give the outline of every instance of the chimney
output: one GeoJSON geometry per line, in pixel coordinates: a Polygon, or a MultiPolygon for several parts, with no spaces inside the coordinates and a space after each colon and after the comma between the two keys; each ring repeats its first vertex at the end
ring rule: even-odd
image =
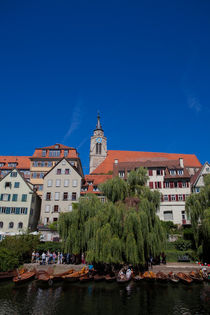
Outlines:
{"type": "Polygon", "coordinates": [[[183,158],[179,158],[180,167],[183,168],[184,168],[184,163],[183,158]]]}

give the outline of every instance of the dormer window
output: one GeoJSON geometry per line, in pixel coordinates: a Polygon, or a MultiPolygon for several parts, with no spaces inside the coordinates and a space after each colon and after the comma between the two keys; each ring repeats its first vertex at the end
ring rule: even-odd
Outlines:
{"type": "Polygon", "coordinates": [[[170,170],[170,175],[176,175],[176,171],[174,170],[170,170]]]}
{"type": "Polygon", "coordinates": [[[60,150],[50,150],[49,153],[49,157],[59,157],[60,155],[60,150]]]}
{"type": "Polygon", "coordinates": [[[67,157],[68,155],[68,150],[64,150],[64,157],[67,157]]]}
{"type": "Polygon", "coordinates": [[[99,191],[98,187],[97,186],[93,186],[93,191],[99,191]]]}
{"type": "Polygon", "coordinates": [[[17,177],[17,172],[12,172],[10,175],[10,177],[17,177]]]}
{"type": "Polygon", "coordinates": [[[46,157],[46,150],[42,150],[42,157],[46,157]]]}
{"type": "Polygon", "coordinates": [[[178,175],[183,175],[183,170],[178,170],[177,173],[178,171],[178,175]]]}
{"type": "Polygon", "coordinates": [[[6,163],[0,163],[0,167],[3,167],[5,164],[6,163]]]}
{"type": "Polygon", "coordinates": [[[8,162],[8,167],[16,167],[17,165],[17,163],[13,162],[8,162]]]}
{"type": "Polygon", "coordinates": [[[125,174],[125,172],[123,171],[119,171],[119,173],[118,173],[120,178],[124,178],[125,174]]]}
{"type": "Polygon", "coordinates": [[[93,183],[93,181],[88,181],[88,183],[87,181],[88,185],[92,185],[93,183]]]}
{"type": "Polygon", "coordinates": [[[59,145],[55,145],[55,149],[58,149],[59,147],[59,145]]]}

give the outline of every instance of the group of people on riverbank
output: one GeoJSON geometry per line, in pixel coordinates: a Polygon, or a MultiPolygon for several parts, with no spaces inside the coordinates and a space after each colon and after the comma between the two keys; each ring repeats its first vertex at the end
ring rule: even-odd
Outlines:
{"type": "Polygon", "coordinates": [[[39,252],[34,250],[32,253],[31,263],[36,263],[44,265],[49,264],[75,264],[79,262],[82,262],[84,265],[85,263],[84,254],[80,257],[80,261],[79,261],[78,257],[72,254],[66,253],[68,254],[63,254],[62,252],[58,251],[59,252],[53,251],[52,253],[49,249],[46,253],[46,251],[39,252]]]}

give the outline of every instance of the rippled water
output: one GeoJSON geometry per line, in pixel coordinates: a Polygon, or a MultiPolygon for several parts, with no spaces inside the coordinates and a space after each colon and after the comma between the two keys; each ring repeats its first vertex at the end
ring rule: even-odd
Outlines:
{"type": "Polygon", "coordinates": [[[116,283],[86,283],[64,284],[57,285],[51,288],[38,288],[35,281],[20,287],[15,287],[12,282],[0,283],[0,314],[10,315],[15,314],[63,314],[70,314],[115,315],[117,314],[122,315],[127,314],[131,315],[148,314],[172,314],[176,315],[203,314],[210,314],[210,283],[186,285],[180,284],[175,285],[171,284],[146,283],[142,282],[138,284],[132,282],[127,285],[119,285],[116,283]]]}

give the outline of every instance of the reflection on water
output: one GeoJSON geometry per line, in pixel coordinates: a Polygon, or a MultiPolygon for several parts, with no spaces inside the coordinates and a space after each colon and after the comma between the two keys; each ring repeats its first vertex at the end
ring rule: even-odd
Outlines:
{"type": "Polygon", "coordinates": [[[139,284],[132,282],[126,285],[119,285],[116,283],[107,283],[103,282],[99,283],[81,283],[57,285],[50,288],[38,288],[35,281],[20,287],[14,287],[13,283],[9,282],[0,284],[0,315],[13,314],[19,314],[23,315],[28,314],[63,314],[97,314],[106,315],[118,314],[122,315],[127,314],[133,315],[156,314],[190,315],[188,314],[210,314],[210,284],[206,283],[187,286],[180,284],[174,285],[142,282],[139,284]]]}

